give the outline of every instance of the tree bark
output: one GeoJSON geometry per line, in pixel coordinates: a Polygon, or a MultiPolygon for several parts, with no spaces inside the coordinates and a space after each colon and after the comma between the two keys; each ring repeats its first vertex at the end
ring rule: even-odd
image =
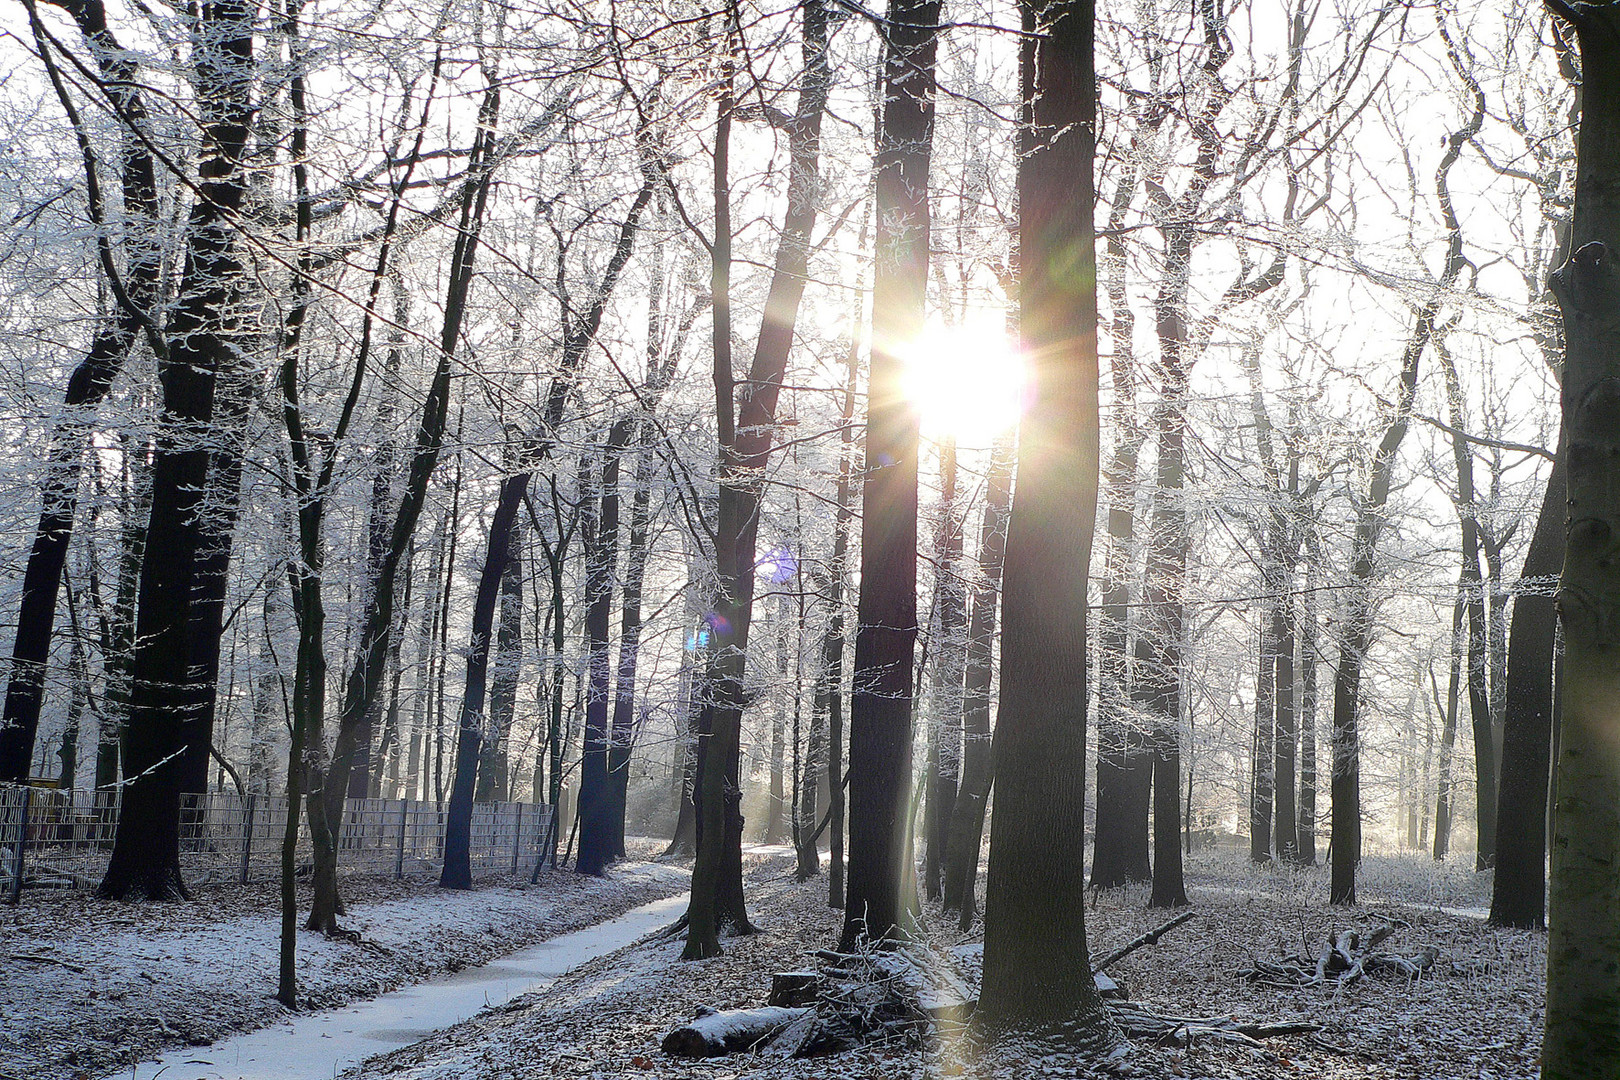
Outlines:
{"type": "Polygon", "coordinates": [[[1563,530],[1566,496],[1564,456],[1562,452],[1552,468],[1513,604],[1509,637],[1501,788],[1498,810],[1497,853],[1490,918],[1492,925],[1540,929],[1545,927],[1546,820],[1552,735],[1553,665],[1557,624],[1557,606],[1544,583],[1558,573],[1563,553],[1563,530]]]}
{"type": "Polygon", "coordinates": [[[618,560],[619,501],[617,492],[620,458],[631,431],[628,422],[616,423],[602,448],[596,491],[583,492],[581,528],[586,564],[585,599],[586,606],[587,686],[585,708],[584,744],[579,787],[579,845],[575,868],[580,873],[601,876],[613,857],[611,817],[613,806],[608,770],[611,694],[608,638],[618,560]]]}
{"type": "Polygon", "coordinates": [[[1317,733],[1317,718],[1319,697],[1317,672],[1318,650],[1318,620],[1316,595],[1313,588],[1314,578],[1308,571],[1299,627],[1300,703],[1300,771],[1297,828],[1298,859],[1302,865],[1312,866],[1316,864],[1317,733]]]}
{"type": "Polygon", "coordinates": [[[129,721],[125,741],[125,784],[113,852],[98,893],[105,898],[171,899],[187,895],[178,869],[180,761],[193,701],[174,673],[185,671],[192,654],[189,639],[192,591],[204,530],[200,515],[210,454],[201,433],[213,419],[215,375],[233,360],[239,344],[243,269],[237,253],[234,221],[247,189],[242,167],[251,113],[253,7],[238,0],[213,0],[200,8],[195,67],[204,125],[198,196],[188,216],[180,291],[164,334],[158,369],[164,404],[152,469],[153,501],[140,582],[129,721]]]}
{"type": "Polygon", "coordinates": [[[777,403],[787,367],[808,267],[811,234],[819,205],[821,123],[831,82],[826,49],[830,15],[822,0],[802,4],[804,73],[789,137],[788,201],[746,388],[737,394],[731,359],[731,235],[729,155],[733,108],[732,65],[738,27],[728,22],[723,86],[717,109],[714,173],[715,229],[710,249],[713,306],[713,368],[719,449],[719,490],[714,553],[718,589],[710,628],[712,657],[704,679],[713,704],[703,710],[709,738],[700,744],[697,798],[697,845],[683,959],[702,959],[718,954],[720,931],[751,932],[742,895],[739,768],[744,662],[752,614],[761,487],[774,445],[777,403]]]}
{"type": "MultiPolygon", "coordinates": [[[[1135,549],[1135,505],[1139,456],[1145,433],[1137,417],[1136,387],[1135,318],[1127,288],[1126,218],[1139,181],[1138,153],[1126,156],[1110,209],[1109,232],[1099,270],[1109,298],[1111,354],[1110,377],[1116,429],[1114,446],[1103,474],[1103,497],[1109,538],[1103,565],[1102,603],[1097,613],[1098,750],[1094,858],[1090,882],[1093,888],[1109,888],[1151,880],[1148,825],[1151,794],[1151,757],[1141,725],[1134,719],[1131,698],[1131,621],[1135,549]]],[[[1162,110],[1155,109],[1142,122],[1134,141],[1155,133],[1162,110]]]]}
{"type": "Polygon", "coordinates": [[[1083,893],[1086,714],[1086,595],[1098,492],[1100,456],[1094,243],[1092,225],[1095,100],[1092,5],[1086,0],[1035,0],[1020,5],[1025,36],[1020,51],[1022,118],[1018,175],[1021,331],[1033,394],[1020,427],[1018,472],[1011,510],[1004,573],[1002,678],[994,747],[998,782],[987,883],[984,979],[974,1023],[995,1034],[1051,1035],[1067,1043],[1102,1048],[1117,1038],[1093,981],[1086,944],[1083,893]]]}
{"type": "Polygon", "coordinates": [[[875,254],[860,565],[849,747],[849,863],[842,950],[907,934],[903,884],[912,856],[908,848],[917,599],[916,591],[919,419],[905,392],[902,350],[922,329],[926,304],[930,226],[928,176],[933,136],[938,0],[891,0],[881,83],[882,105],[875,162],[875,254]]]}
{"type": "Polygon", "coordinates": [[[1620,329],[1612,315],[1620,306],[1620,279],[1613,261],[1620,246],[1620,4],[1569,4],[1557,0],[1548,7],[1575,26],[1583,79],[1570,259],[1552,277],[1552,289],[1563,315],[1566,349],[1562,391],[1568,507],[1565,555],[1557,599],[1564,644],[1549,903],[1548,986],[1541,1075],[1549,1080],[1620,1077],[1620,925],[1613,916],[1620,904],[1620,762],[1620,641],[1616,637],[1620,563],[1615,557],[1620,525],[1620,491],[1615,484],[1615,462],[1620,453],[1620,329]]]}
{"type": "Polygon", "coordinates": [[[964,714],[965,643],[962,638],[967,611],[960,565],[962,558],[962,519],[957,504],[956,448],[953,438],[941,444],[942,491],[935,572],[937,635],[930,728],[929,787],[926,800],[924,893],[930,901],[941,897],[945,862],[961,770],[964,714]]]}
{"type": "MultiPolygon", "coordinates": [[[[540,428],[526,438],[519,455],[524,470],[506,478],[501,486],[491,526],[510,528],[532,480],[532,467],[546,456],[553,445],[585,355],[596,338],[607,304],[633,251],[641,216],[663,178],[655,163],[642,160],[642,185],[634,197],[619,228],[617,240],[585,313],[575,320],[565,310],[562,347],[557,372],[551,379],[540,428]]],[[[462,866],[470,840],[465,831],[470,828],[473,775],[468,775],[463,792],[459,771],[464,767],[475,774],[482,740],[489,651],[492,643],[496,603],[509,549],[509,537],[491,532],[476,594],[457,741],[457,777],[446,822],[446,861],[440,884],[456,888],[470,888],[470,870],[462,866]]]]}
{"type": "Polygon", "coordinates": [[[959,911],[959,926],[970,928],[976,908],[975,884],[993,770],[990,707],[997,608],[1001,587],[1015,459],[1014,442],[1008,438],[995,445],[988,472],[979,547],[979,575],[974,589],[968,629],[963,707],[964,742],[962,780],[953,813],[946,854],[944,901],[946,911],[959,911]]]}
{"type": "Polygon", "coordinates": [[[1298,740],[1294,666],[1296,646],[1291,597],[1282,596],[1272,614],[1275,646],[1275,698],[1276,720],[1274,788],[1275,794],[1274,832],[1276,851],[1279,858],[1295,863],[1299,861],[1298,827],[1295,800],[1295,771],[1298,740]]]}

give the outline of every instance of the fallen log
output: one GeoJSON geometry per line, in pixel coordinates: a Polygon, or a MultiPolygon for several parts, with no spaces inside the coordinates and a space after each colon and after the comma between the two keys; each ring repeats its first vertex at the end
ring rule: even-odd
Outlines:
{"type": "Polygon", "coordinates": [[[723,1011],[705,1008],[693,1020],[669,1032],[662,1040],[661,1047],[665,1053],[683,1057],[713,1057],[753,1048],[765,1042],[788,1026],[812,1013],[810,1008],[767,1007],[723,1011]]]}
{"type": "Polygon", "coordinates": [[[1261,1039],[1286,1035],[1315,1033],[1322,1029],[1321,1025],[1302,1021],[1276,1022],[1241,1022],[1230,1016],[1200,1017],[1186,1017],[1155,1013],[1141,1006],[1126,1001],[1112,1000],[1106,1003],[1109,1012],[1127,1037],[1184,1045],[1203,1038],[1261,1048],[1261,1039]]]}

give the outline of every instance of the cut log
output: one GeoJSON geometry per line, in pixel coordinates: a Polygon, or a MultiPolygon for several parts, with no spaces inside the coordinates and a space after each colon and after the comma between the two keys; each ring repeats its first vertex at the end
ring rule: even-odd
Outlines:
{"type": "Polygon", "coordinates": [[[783,1007],[795,1007],[812,1005],[815,1001],[818,993],[819,976],[815,971],[775,972],[772,977],[772,985],[767,1005],[783,1007]]]}
{"type": "Polygon", "coordinates": [[[688,1023],[669,1032],[662,1041],[661,1049],[668,1054],[685,1057],[712,1057],[753,1048],[813,1011],[807,1008],[789,1008],[768,1006],[762,1008],[718,1011],[708,1008],[688,1023]]]}

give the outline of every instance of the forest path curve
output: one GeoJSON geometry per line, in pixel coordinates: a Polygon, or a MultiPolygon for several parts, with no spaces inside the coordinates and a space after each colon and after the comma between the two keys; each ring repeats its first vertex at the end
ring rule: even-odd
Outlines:
{"type": "Polygon", "coordinates": [[[172,1080],[325,1080],[371,1056],[411,1044],[471,1017],[486,1008],[497,1008],[517,997],[542,988],[578,965],[615,951],[674,921],[685,910],[690,894],[684,892],[648,903],[607,921],[538,943],[487,964],[337,1009],[303,1015],[276,1025],[227,1039],[205,1048],[185,1048],[117,1074],[135,1080],[160,1076],[172,1080]]]}

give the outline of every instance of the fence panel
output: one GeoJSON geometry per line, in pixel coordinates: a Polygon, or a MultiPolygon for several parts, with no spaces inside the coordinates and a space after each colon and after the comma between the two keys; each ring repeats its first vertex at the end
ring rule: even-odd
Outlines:
{"type": "MultiPolygon", "coordinates": [[[[120,791],[67,791],[0,784],[0,896],[14,898],[21,887],[94,888],[102,878],[116,831],[120,791]]],[[[285,796],[217,794],[184,797],[181,815],[181,868],[189,884],[274,880],[279,874],[288,805],[285,796]]],[[[440,804],[408,800],[348,799],[338,841],[339,872],[396,875],[438,873],[442,859],[445,810],[440,804]]],[[[471,859],[474,872],[528,873],[533,867],[553,809],[545,804],[475,804],[472,824],[471,859]]],[[[306,823],[300,819],[297,846],[298,864],[307,864],[313,854],[306,823]]]]}

